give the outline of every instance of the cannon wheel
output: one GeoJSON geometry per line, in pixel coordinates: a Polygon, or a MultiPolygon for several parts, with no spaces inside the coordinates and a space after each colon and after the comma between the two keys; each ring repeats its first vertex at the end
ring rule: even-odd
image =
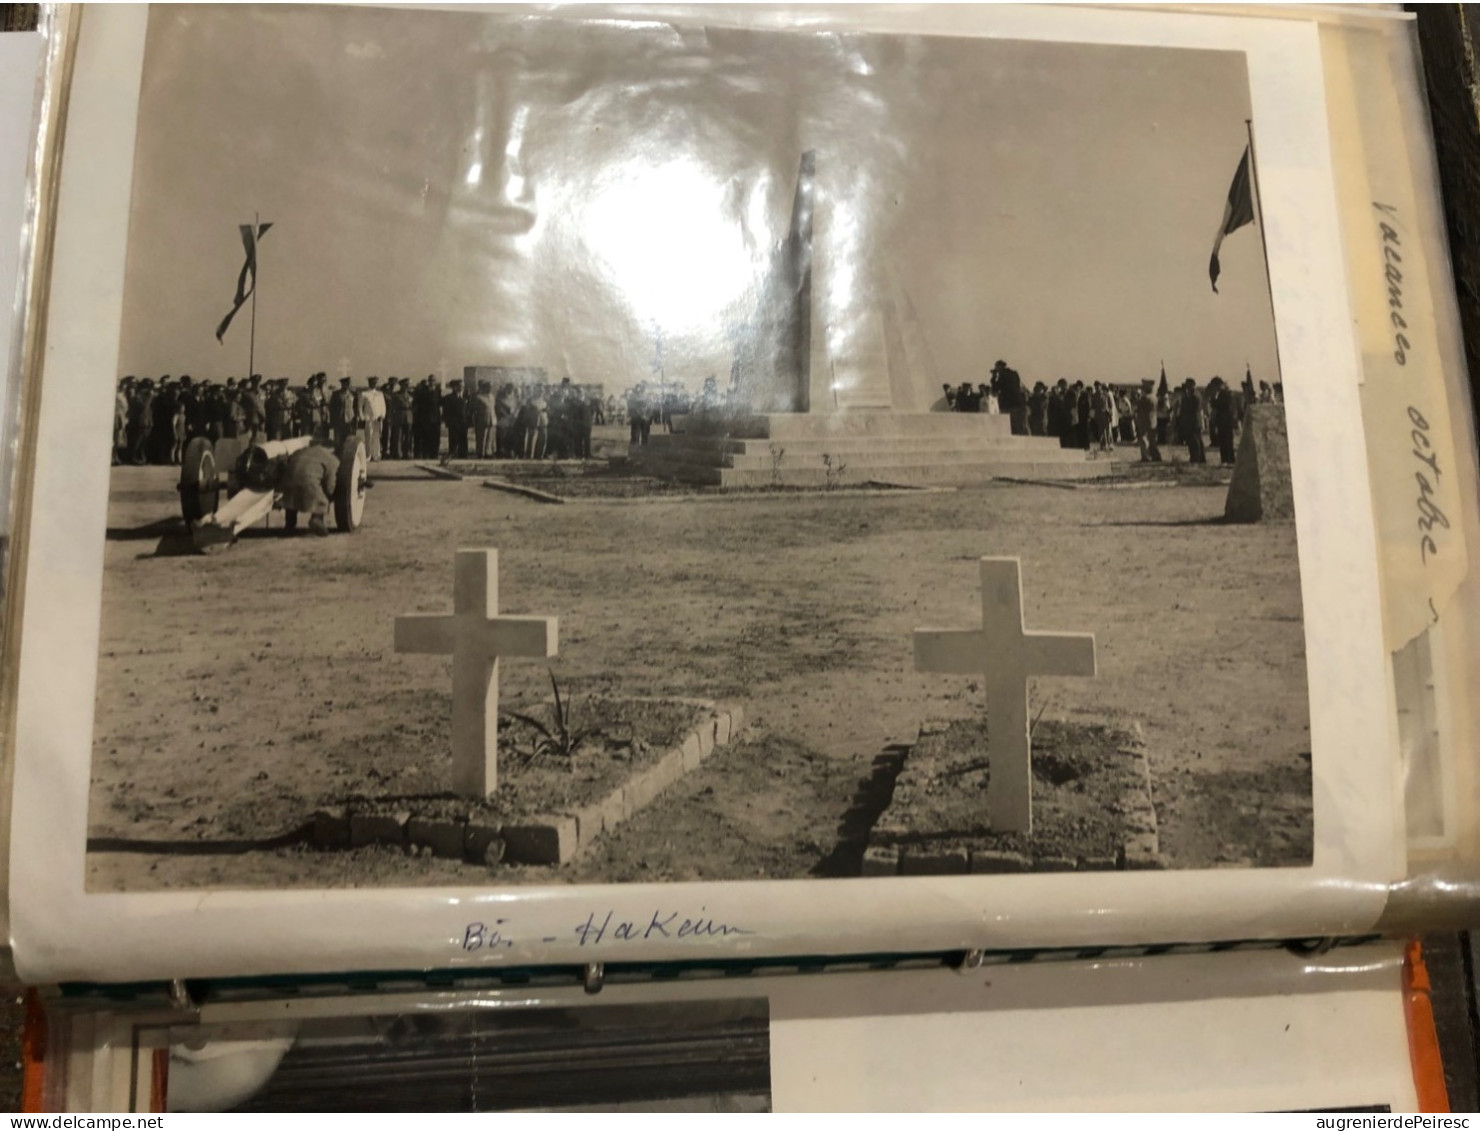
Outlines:
{"type": "Polygon", "coordinates": [[[224,437],[214,443],[213,452],[216,465],[223,475],[223,486],[229,498],[235,495],[241,487],[237,473],[239,464],[244,453],[249,449],[250,445],[239,437],[224,437]]]}
{"type": "Polygon", "coordinates": [[[346,533],[354,532],[360,526],[363,514],[368,478],[368,467],[364,445],[357,435],[347,437],[340,446],[338,476],[334,500],[334,509],[337,528],[346,533]]]}
{"type": "Polygon", "coordinates": [[[212,443],[208,437],[196,437],[189,442],[183,456],[179,489],[182,513],[187,522],[197,522],[216,512],[219,504],[220,488],[212,443]]]}

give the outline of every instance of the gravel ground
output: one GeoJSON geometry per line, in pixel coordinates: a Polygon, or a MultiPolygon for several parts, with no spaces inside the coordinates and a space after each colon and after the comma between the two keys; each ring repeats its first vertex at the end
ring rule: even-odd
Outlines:
{"type": "MultiPolygon", "coordinates": [[[[560,616],[560,653],[550,666],[577,693],[731,699],[745,706],[750,729],[635,819],[562,872],[504,866],[495,882],[825,875],[872,762],[890,741],[911,740],[921,720],[966,717],[981,709],[977,680],[915,674],[909,633],[918,625],[972,626],[980,615],[975,558],[994,553],[1021,557],[1028,627],[1097,634],[1099,678],[1035,680],[1033,707],[1052,719],[1144,727],[1165,859],[1171,867],[1297,862],[1310,845],[1272,852],[1267,813],[1292,828],[1310,807],[1303,627],[1293,524],[1221,525],[1226,473],[1155,472],[1178,484],[1139,490],[985,484],[948,494],[758,497],[741,501],[655,500],[642,506],[546,505],[461,482],[397,475],[375,485],[359,534],[318,539],[257,530],[217,557],[179,554],[173,469],[115,468],[109,519],[90,824],[92,836],[190,842],[199,854],[112,852],[91,854],[89,884],[95,890],[212,886],[295,886],[490,882],[486,867],[406,858],[388,850],[213,852],[211,842],[277,835],[344,791],[435,792],[448,783],[450,661],[392,651],[394,615],[450,608],[452,551],[465,545],[498,547],[504,609],[560,616]]],[[[500,682],[505,703],[532,702],[549,693],[545,664],[505,662],[500,682]]]]}

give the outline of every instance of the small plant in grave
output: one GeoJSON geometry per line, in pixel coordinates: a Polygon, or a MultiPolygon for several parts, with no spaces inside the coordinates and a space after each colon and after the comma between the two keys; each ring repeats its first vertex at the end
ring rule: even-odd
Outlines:
{"type": "Polygon", "coordinates": [[[508,716],[533,728],[539,734],[530,753],[523,761],[527,767],[546,754],[553,754],[570,761],[582,741],[594,734],[597,728],[575,728],[573,721],[573,698],[563,695],[552,668],[549,672],[553,695],[553,705],[549,723],[535,715],[510,711],[508,716]]]}
{"type": "Polygon", "coordinates": [[[832,490],[842,485],[844,475],[847,468],[846,462],[840,457],[835,458],[832,454],[824,452],[821,458],[824,465],[825,485],[826,490],[832,490]]]}
{"type": "Polygon", "coordinates": [[[771,474],[773,483],[779,485],[781,478],[781,467],[785,452],[785,448],[771,442],[769,449],[771,464],[771,474]]]}

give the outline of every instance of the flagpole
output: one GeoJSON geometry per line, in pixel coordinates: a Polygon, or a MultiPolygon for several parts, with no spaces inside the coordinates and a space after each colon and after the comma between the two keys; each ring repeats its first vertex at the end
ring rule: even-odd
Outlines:
{"type": "Polygon", "coordinates": [[[249,367],[246,375],[248,384],[255,370],[255,330],[257,299],[257,292],[260,285],[260,260],[256,252],[257,234],[260,227],[260,213],[254,211],[253,236],[253,259],[254,263],[253,280],[251,322],[249,341],[249,367]]]}
{"type": "Polygon", "coordinates": [[[1252,119],[1246,119],[1246,128],[1249,149],[1251,189],[1261,242],[1271,314],[1275,320],[1276,326],[1275,358],[1277,379],[1282,379],[1282,370],[1279,355],[1277,332],[1277,319],[1273,299],[1272,277],[1270,273],[1269,258],[1265,227],[1262,212],[1262,203],[1258,177],[1257,155],[1252,130],[1252,119]]]}

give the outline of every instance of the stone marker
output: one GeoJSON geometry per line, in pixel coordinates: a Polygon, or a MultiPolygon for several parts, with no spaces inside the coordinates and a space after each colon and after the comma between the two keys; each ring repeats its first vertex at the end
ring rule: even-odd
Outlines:
{"type": "Polygon", "coordinates": [[[1257,404],[1248,407],[1225,506],[1225,521],[1240,523],[1294,519],[1293,493],[1284,405],[1257,404]]]}
{"type": "Polygon", "coordinates": [[[395,619],[394,648],[400,653],[453,655],[453,706],[452,739],[454,790],[465,796],[482,798],[497,789],[498,660],[502,657],[547,658],[556,655],[558,618],[498,615],[497,550],[457,550],[455,563],[454,612],[450,615],[404,615],[395,619]]]}
{"type": "Polygon", "coordinates": [[[914,633],[915,666],[917,671],[947,674],[981,674],[984,678],[989,729],[989,780],[987,805],[992,830],[1031,834],[1031,773],[1027,679],[1033,675],[1096,675],[1095,643],[1093,634],[1056,634],[1024,630],[1019,559],[983,557],[981,561],[982,628],[969,630],[917,629],[914,633]]]}

